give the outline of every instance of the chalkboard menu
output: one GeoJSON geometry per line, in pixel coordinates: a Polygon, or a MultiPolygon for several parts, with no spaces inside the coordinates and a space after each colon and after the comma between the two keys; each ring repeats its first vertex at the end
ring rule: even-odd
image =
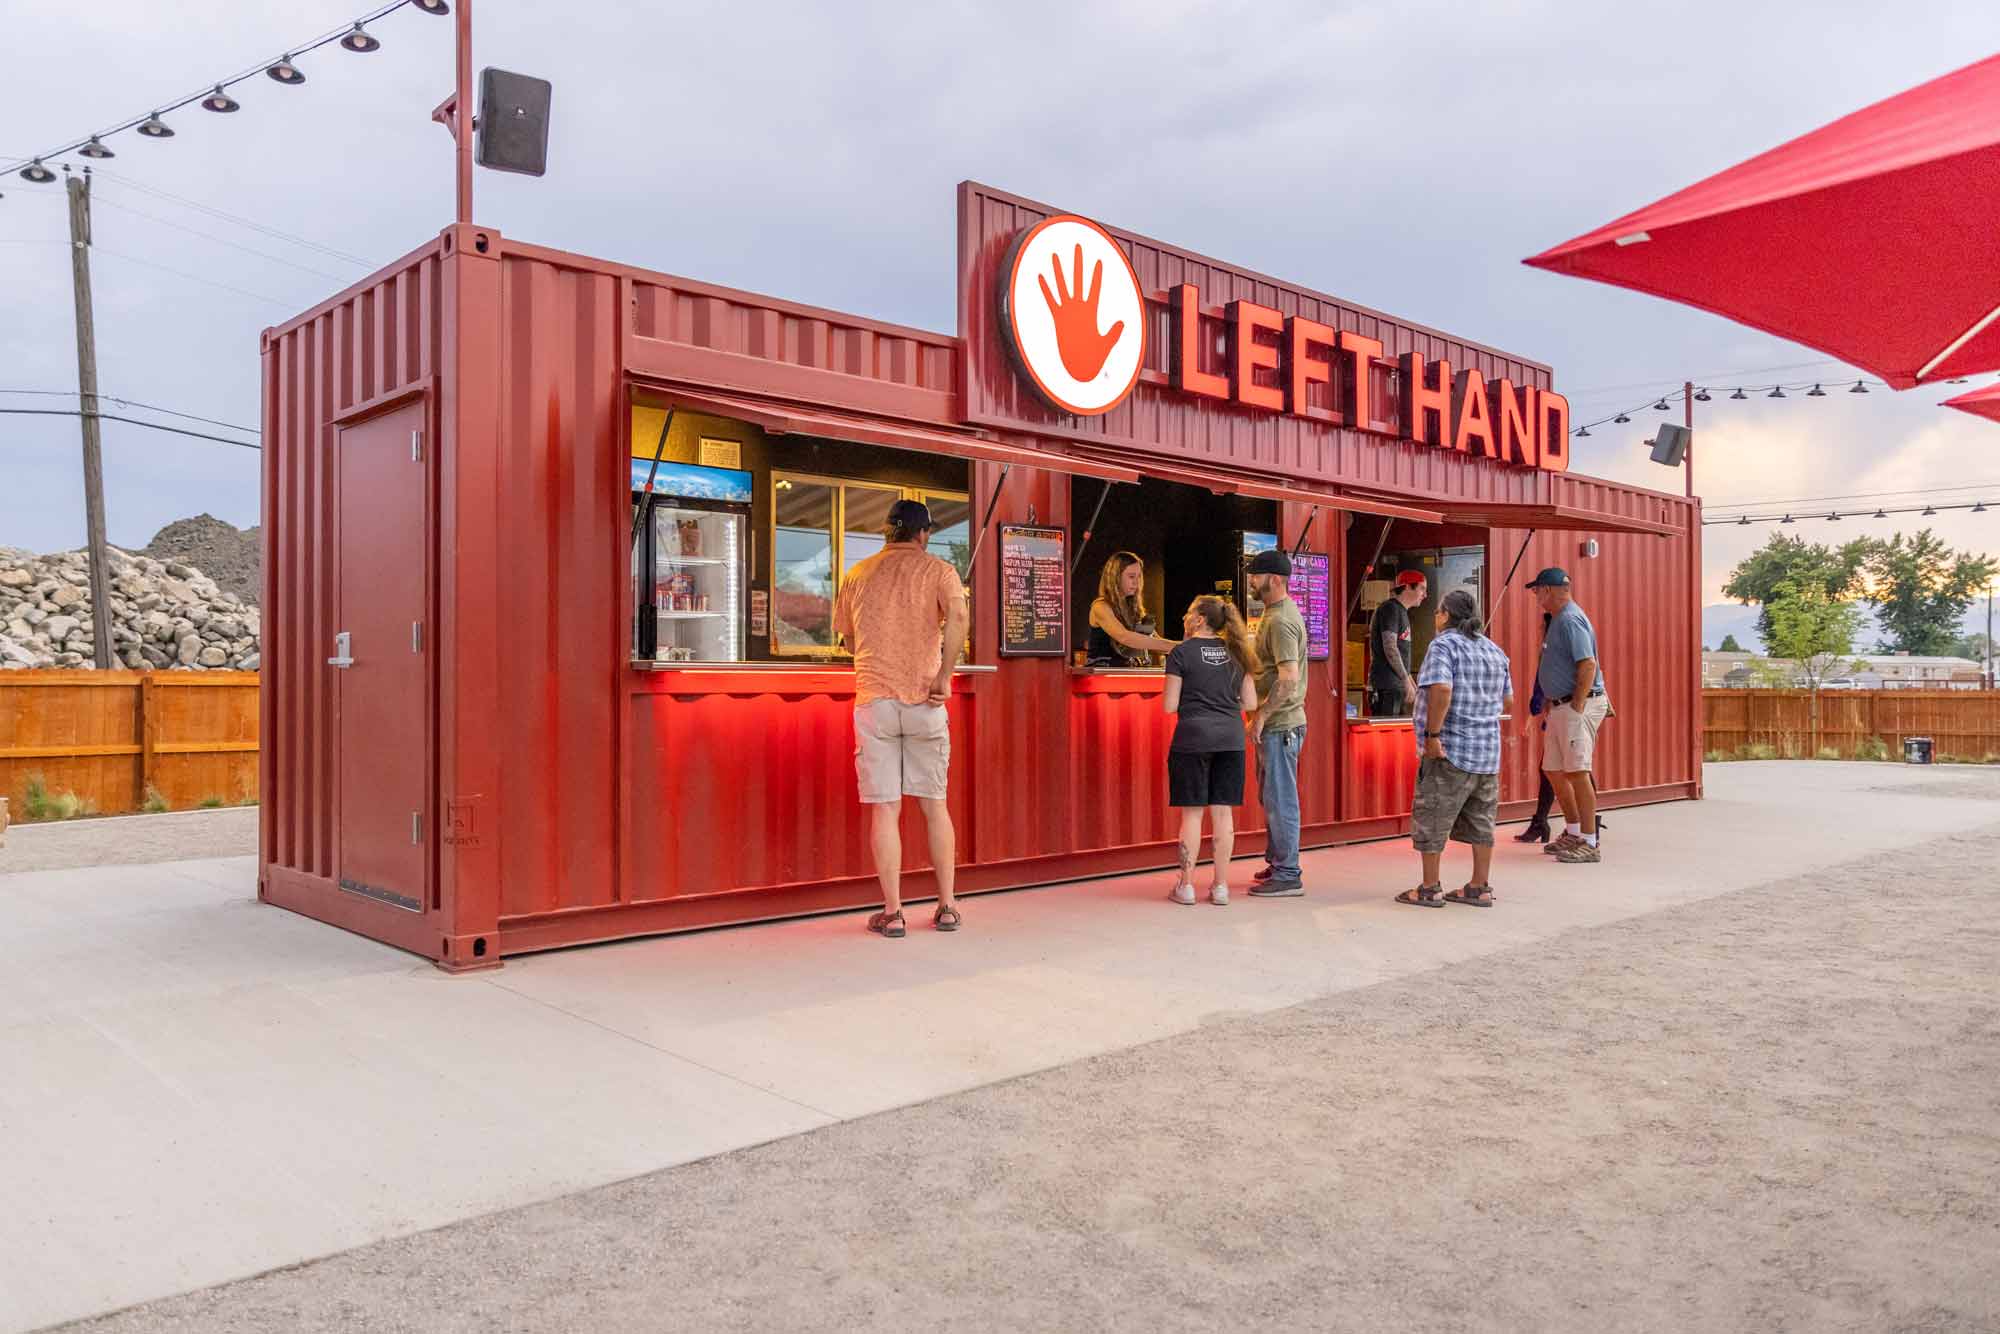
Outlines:
{"type": "Polygon", "coordinates": [[[999,528],[1001,654],[1009,656],[1064,656],[1067,642],[1066,537],[1061,528],[1003,525],[999,528]]]}
{"type": "Polygon", "coordinates": [[[1297,600],[1307,631],[1309,660],[1325,660],[1331,656],[1331,638],[1329,574],[1329,558],[1326,554],[1302,552],[1292,557],[1293,573],[1289,586],[1292,596],[1297,600]]]}

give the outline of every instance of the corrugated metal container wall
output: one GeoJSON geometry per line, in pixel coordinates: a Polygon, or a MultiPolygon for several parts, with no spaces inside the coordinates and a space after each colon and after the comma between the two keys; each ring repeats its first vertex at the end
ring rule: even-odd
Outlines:
{"type": "MultiPolygon", "coordinates": [[[[317,885],[330,893],[339,871],[335,685],[327,663],[337,629],[337,442],[340,420],[400,394],[423,391],[434,384],[440,369],[440,317],[445,279],[442,244],[432,242],[263,338],[263,622],[265,630],[261,661],[260,880],[269,896],[293,899],[317,885]]],[[[348,904],[365,917],[374,905],[348,904]]]]}

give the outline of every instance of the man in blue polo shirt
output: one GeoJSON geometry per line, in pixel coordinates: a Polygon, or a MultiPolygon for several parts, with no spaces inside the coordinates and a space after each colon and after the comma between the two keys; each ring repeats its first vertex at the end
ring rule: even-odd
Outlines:
{"type": "Polygon", "coordinates": [[[1569,576],[1560,567],[1545,568],[1528,584],[1542,610],[1549,615],[1536,679],[1549,708],[1542,765],[1565,813],[1566,832],[1546,848],[1564,863],[1595,863],[1601,861],[1592,778],[1595,740],[1610,707],[1599,662],[1599,648],[1592,623],[1573,599],[1569,576]]]}

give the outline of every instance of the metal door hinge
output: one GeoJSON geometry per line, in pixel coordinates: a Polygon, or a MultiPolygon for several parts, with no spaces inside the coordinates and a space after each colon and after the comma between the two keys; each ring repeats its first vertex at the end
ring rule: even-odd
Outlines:
{"type": "Polygon", "coordinates": [[[411,461],[420,463],[422,459],[422,443],[423,435],[421,429],[412,429],[411,434],[411,461]]]}
{"type": "Polygon", "coordinates": [[[421,621],[412,621],[411,650],[414,653],[422,653],[422,646],[421,621]]]}
{"type": "Polygon", "coordinates": [[[411,839],[412,845],[419,845],[422,839],[421,813],[412,811],[411,839]]]}
{"type": "Polygon", "coordinates": [[[351,654],[351,633],[342,631],[335,634],[335,656],[327,658],[327,665],[337,668],[345,669],[353,665],[354,660],[351,654]]]}

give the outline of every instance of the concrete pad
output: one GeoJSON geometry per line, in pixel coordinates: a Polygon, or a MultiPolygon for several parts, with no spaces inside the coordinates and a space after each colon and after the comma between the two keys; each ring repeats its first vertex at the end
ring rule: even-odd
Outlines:
{"type": "Polygon", "coordinates": [[[25,1329],[224,1280],[1171,1035],[1224,1015],[1262,1011],[1954,832],[1991,819],[1995,774],[1886,765],[1792,763],[1710,766],[1710,800],[1615,813],[1604,866],[1568,868],[1507,842],[1495,872],[1500,908],[1411,913],[1387,899],[1414,880],[1414,857],[1400,841],[1309,854],[1309,899],[1259,902],[1242,893],[1228,909],[1165,903],[1166,876],[1140,876],[968,900],[966,931],[939,936],[915,913],[911,938],[890,943],[865,933],[856,914],[529,956],[477,977],[449,978],[404,954],[255,902],[252,858],[0,874],[0,1134],[36,1151],[0,1157],[0,1224],[0,1331],[25,1329]]]}

